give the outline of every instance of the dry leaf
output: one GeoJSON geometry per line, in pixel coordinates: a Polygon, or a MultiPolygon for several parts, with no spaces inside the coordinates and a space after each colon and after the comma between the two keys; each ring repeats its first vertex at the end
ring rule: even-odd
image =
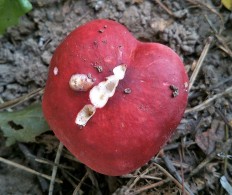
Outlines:
{"type": "Polygon", "coordinates": [[[223,0],[221,1],[224,6],[228,9],[232,11],[232,0],[223,0]]]}
{"type": "Polygon", "coordinates": [[[223,140],[224,136],[224,122],[221,122],[217,120],[214,120],[212,123],[211,128],[209,129],[205,132],[196,135],[195,141],[200,148],[201,148],[204,153],[208,155],[209,154],[215,150],[215,148],[216,142],[220,142],[223,140]]]}

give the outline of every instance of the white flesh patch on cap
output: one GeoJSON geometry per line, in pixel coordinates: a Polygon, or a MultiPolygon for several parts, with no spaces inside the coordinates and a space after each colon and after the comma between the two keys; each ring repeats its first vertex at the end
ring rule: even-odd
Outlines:
{"type": "Polygon", "coordinates": [[[109,98],[113,96],[117,87],[119,83],[119,80],[121,80],[124,78],[126,70],[126,65],[119,65],[112,70],[114,74],[109,76],[110,77],[106,77],[106,80],[101,82],[90,90],[89,96],[91,103],[84,106],[80,112],[78,113],[76,118],[75,123],[81,126],[85,126],[89,119],[93,116],[96,111],[96,108],[101,108],[105,106],[109,98]]]}
{"type": "Polygon", "coordinates": [[[75,123],[81,126],[85,126],[89,119],[93,116],[96,111],[96,109],[93,105],[89,104],[87,104],[87,106],[86,104],[78,114],[76,118],[75,123]]]}
{"type": "Polygon", "coordinates": [[[93,79],[89,78],[86,74],[75,74],[73,75],[72,75],[69,81],[69,84],[70,88],[74,90],[75,91],[86,91],[91,88],[94,83],[93,79]]]}
{"type": "Polygon", "coordinates": [[[126,70],[126,66],[127,65],[123,64],[121,65],[120,65],[114,68],[113,71],[114,75],[112,75],[116,77],[120,80],[122,80],[124,78],[126,70]]]}
{"type": "Polygon", "coordinates": [[[58,75],[58,68],[56,67],[54,67],[53,71],[54,75],[58,75]]]}
{"type": "Polygon", "coordinates": [[[99,83],[99,84],[91,89],[89,94],[90,100],[93,105],[98,108],[100,108],[104,107],[108,100],[108,99],[114,95],[116,88],[119,82],[119,81],[116,77],[115,79],[115,75],[110,75],[112,76],[107,77],[107,80],[99,83]]]}
{"type": "Polygon", "coordinates": [[[106,78],[106,81],[103,81],[98,84],[98,85],[93,87],[90,91],[89,97],[91,102],[95,107],[100,108],[104,107],[108,100],[108,99],[114,95],[117,85],[118,87],[119,80],[121,80],[123,79],[125,75],[126,67],[125,65],[120,65],[116,67],[113,70],[114,75],[112,75],[106,78]]]}

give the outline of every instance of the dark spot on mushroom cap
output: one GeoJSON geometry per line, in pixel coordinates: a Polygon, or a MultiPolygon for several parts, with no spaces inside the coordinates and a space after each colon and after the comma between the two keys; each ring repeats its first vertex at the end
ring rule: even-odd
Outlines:
{"type": "Polygon", "coordinates": [[[94,66],[94,68],[96,68],[99,73],[103,71],[103,67],[101,66],[94,66]]]}
{"type": "Polygon", "coordinates": [[[130,88],[126,88],[125,90],[124,88],[124,93],[126,94],[130,94],[131,93],[131,89],[130,88]]]}
{"type": "Polygon", "coordinates": [[[175,97],[179,95],[179,91],[178,87],[174,86],[175,85],[170,85],[170,89],[174,92],[172,92],[172,97],[175,97]]]}

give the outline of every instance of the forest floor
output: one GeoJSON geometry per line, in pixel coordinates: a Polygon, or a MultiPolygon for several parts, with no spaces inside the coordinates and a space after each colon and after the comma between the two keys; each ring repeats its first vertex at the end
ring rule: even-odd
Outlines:
{"type": "MultiPolygon", "coordinates": [[[[109,194],[120,195],[147,194],[151,195],[172,194],[210,194],[221,195],[231,193],[232,175],[232,38],[232,13],[221,5],[220,1],[207,0],[203,1],[193,0],[89,0],[85,1],[77,0],[31,0],[34,9],[21,18],[20,24],[10,28],[0,39],[0,97],[2,102],[9,103],[2,110],[9,112],[28,107],[32,102],[41,102],[42,92],[46,82],[49,63],[55,49],[65,36],[77,27],[93,19],[100,18],[106,18],[115,20],[126,26],[137,39],[147,42],[158,42],[169,46],[179,54],[183,60],[192,85],[189,94],[188,105],[184,116],[176,131],[160,153],[145,165],[134,172],[120,177],[111,177],[98,174],[80,163],[64,148],[62,152],[54,185],[53,194],[109,194]]],[[[18,142],[6,147],[6,134],[0,133],[0,194],[35,194],[48,194],[51,177],[47,179],[38,175],[38,172],[50,177],[55,166],[54,162],[59,142],[50,130],[37,137],[35,142],[29,143],[18,142]],[[32,171],[37,171],[37,175],[32,171]]],[[[13,119],[8,121],[8,125],[14,125],[13,119]]]]}

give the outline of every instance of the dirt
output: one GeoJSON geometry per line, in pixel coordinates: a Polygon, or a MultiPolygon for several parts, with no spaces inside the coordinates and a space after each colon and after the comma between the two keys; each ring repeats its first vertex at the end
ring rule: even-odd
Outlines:
{"type": "MultiPolygon", "coordinates": [[[[190,92],[188,108],[195,107],[216,94],[223,92],[232,85],[232,57],[231,53],[232,45],[232,13],[220,5],[216,5],[210,0],[201,1],[183,0],[165,0],[161,2],[172,12],[170,14],[158,4],[159,1],[139,0],[89,0],[85,1],[63,0],[32,0],[33,10],[21,18],[20,25],[9,28],[5,34],[0,39],[0,96],[3,101],[13,100],[34,90],[45,86],[49,63],[55,49],[65,36],[77,27],[93,19],[104,18],[115,20],[125,25],[137,39],[147,42],[158,42],[169,46],[179,54],[185,63],[187,71],[190,77],[208,39],[209,35],[213,37],[213,43],[206,56],[201,70],[190,92]]],[[[215,99],[208,107],[200,111],[192,112],[185,115],[172,138],[164,150],[167,157],[172,161],[178,172],[186,177],[204,160],[209,158],[215,151],[221,152],[226,155],[231,153],[231,147],[223,148],[223,144],[231,138],[232,112],[232,92],[215,99]],[[181,153],[178,148],[182,149],[181,153]]],[[[232,163],[230,159],[217,157],[216,152],[214,157],[200,170],[186,182],[194,194],[226,194],[219,181],[221,175],[225,175],[231,185],[232,181],[232,163]]],[[[157,181],[146,179],[140,179],[132,188],[133,176],[111,178],[89,171],[88,177],[81,187],[82,193],[103,194],[125,194],[134,193],[138,190],[157,181]]],[[[42,187],[37,178],[23,171],[11,170],[10,167],[0,164],[0,187],[0,194],[46,194],[48,189],[42,187]]],[[[54,194],[72,194],[75,187],[83,177],[85,172],[84,166],[67,159],[62,162],[75,167],[75,171],[71,172],[72,177],[61,171],[59,175],[64,181],[64,185],[58,185],[54,194]],[[73,180],[74,175],[77,180],[73,180]]],[[[138,194],[180,194],[181,190],[173,182],[169,182],[142,192],[138,194]]],[[[17,144],[10,150],[1,145],[0,155],[14,161],[18,161],[26,166],[30,166],[24,155],[17,148],[17,144]]],[[[134,173],[135,176],[145,170],[149,170],[154,166],[151,161],[140,170],[134,173]]],[[[155,168],[150,175],[166,178],[155,168]]],[[[47,158],[53,162],[56,148],[55,147],[48,153],[53,155],[47,158]]],[[[161,157],[157,157],[158,161],[165,167],[161,157]]],[[[34,148],[43,146],[36,144],[34,148]]]]}

